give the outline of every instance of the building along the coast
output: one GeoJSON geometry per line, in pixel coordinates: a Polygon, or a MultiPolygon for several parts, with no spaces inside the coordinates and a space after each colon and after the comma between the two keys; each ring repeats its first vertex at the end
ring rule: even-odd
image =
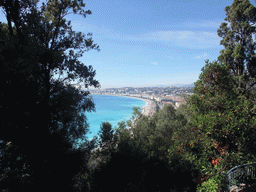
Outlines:
{"type": "Polygon", "coordinates": [[[141,98],[149,99],[154,100],[161,104],[160,108],[161,106],[165,105],[173,105],[176,109],[181,104],[185,102],[184,98],[180,95],[188,95],[188,96],[193,94],[193,91],[191,87],[139,87],[135,88],[131,87],[124,87],[122,88],[115,88],[99,89],[91,91],[95,94],[107,95],[111,95],[130,96],[141,98]]]}

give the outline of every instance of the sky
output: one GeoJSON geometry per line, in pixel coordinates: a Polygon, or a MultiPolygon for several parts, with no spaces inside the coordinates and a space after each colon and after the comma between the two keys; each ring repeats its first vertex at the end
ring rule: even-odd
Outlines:
{"type": "MultiPolygon", "coordinates": [[[[202,68],[205,64],[205,60],[214,61],[220,55],[220,51],[224,48],[220,43],[221,38],[217,34],[217,30],[226,16],[224,10],[226,6],[231,6],[233,0],[125,0],[89,0],[84,2],[86,5],[85,10],[90,9],[93,13],[85,18],[79,15],[68,15],[66,19],[70,20],[74,30],[93,34],[92,38],[96,44],[100,46],[100,51],[92,50],[84,53],[80,60],[86,65],[91,65],[96,71],[95,79],[99,81],[102,88],[137,87],[179,84],[191,84],[197,81],[202,68]]],[[[0,21],[5,16],[1,10],[0,17],[0,21]]],[[[250,4],[256,5],[255,0],[250,0],[250,4]]]]}

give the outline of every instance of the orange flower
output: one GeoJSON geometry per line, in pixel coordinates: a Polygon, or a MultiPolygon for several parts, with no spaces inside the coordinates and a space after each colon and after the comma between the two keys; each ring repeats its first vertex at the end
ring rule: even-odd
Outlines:
{"type": "Polygon", "coordinates": [[[218,162],[222,159],[218,158],[214,159],[214,157],[211,162],[213,166],[218,165],[220,165],[220,162],[218,162]]]}

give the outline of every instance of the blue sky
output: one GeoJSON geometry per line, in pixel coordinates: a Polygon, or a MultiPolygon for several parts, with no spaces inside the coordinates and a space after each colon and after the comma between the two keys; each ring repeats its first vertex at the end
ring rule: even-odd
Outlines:
{"type": "MultiPolygon", "coordinates": [[[[95,0],[91,1],[84,1],[86,4],[86,8],[91,10],[93,14],[84,18],[78,15],[70,15],[66,18],[70,20],[74,30],[86,33],[92,33],[94,42],[100,46],[100,52],[93,50],[86,52],[80,60],[86,65],[92,65],[96,72],[96,78],[100,83],[102,88],[119,87],[124,87],[128,86],[135,87],[163,85],[178,84],[190,84],[198,80],[201,69],[205,64],[206,58],[211,61],[216,60],[222,47],[220,44],[220,39],[217,34],[217,30],[225,17],[225,7],[230,5],[234,2],[230,0],[144,0],[95,0]]],[[[4,15],[1,10],[0,19],[2,19],[4,15]]],[[[251,4],[256,5],[255,1],[250,0],[251,4]]]]}

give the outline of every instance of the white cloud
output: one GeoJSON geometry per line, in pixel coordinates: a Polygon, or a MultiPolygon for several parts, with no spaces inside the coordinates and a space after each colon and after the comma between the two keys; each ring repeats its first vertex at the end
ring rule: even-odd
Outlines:
{"type": "Polygon", "coordinates": [[[205,54],[194,57],[193,58],[195,59],[199,59],[204,58],[208,55],[206,53],[205,54]]]}
{"type": "Polygon", "coordinates": [[[220,39],[217,34],[216,32],[196,31],[158,31],[154,32],[151,32],[147,34],[143,35],[145,40],[163,41],[167,42],[172,43],[175,45],[183,47],[198,48],[207,48],[217,46],[219,45],[220,39]]]}
{"type": "MultiPolygon", "coordinates": [[[[121,42],[123,43],[127,41],[133,43],[146,41],[145,42],[155,41],[164,43],[171,44],[171,46],[175,46],[191,48],[207,48],[216,47],[220,45],[221,38],[217,35],[217,28],[215,33],[211,30],[207,31],[208,30],[195,30],[196,23],[194,24],[195,26],[188,30],[172,30],[152,31],[147,33],[141,34],[131,34],[125,33],[111,29],[106,26],[98,26],[90,24],[85,24],[81,22],[74,22],[74,27],[81,31],[89,31],[97,34],[94,36],[105,39],[103,41],[109,41],[109,40],[117,42],[121,42]]],[[[216,25],[216,23],[208,23],[211,27],[216,25]]],[[[199,26],[207,26],[207,23],[199,24],[199,26]]]]}
{"type": "Polygon", "coordinates": [[[151,62],[152,65],[159,65],[159,63],[157,62],[151,62]]]}
{"type": "Polygon", "coordinates": [[[218,29],[220,25],[223,21],[218,21],[220,22],[214,21],[201,21],[197,22],[189,22],[185,23],[184,27],[185,25],[185,27],[196,28],[200,28],[198,27],[205,28],[215,28],[216,30],[218,29]]]}
{"type": "Polygon", "coordinates": [[[176,37],[179,39],[186,39],[195,34],[191,31],[183,31],[185,32],[180,32],[178,36],[176,37]]]}

